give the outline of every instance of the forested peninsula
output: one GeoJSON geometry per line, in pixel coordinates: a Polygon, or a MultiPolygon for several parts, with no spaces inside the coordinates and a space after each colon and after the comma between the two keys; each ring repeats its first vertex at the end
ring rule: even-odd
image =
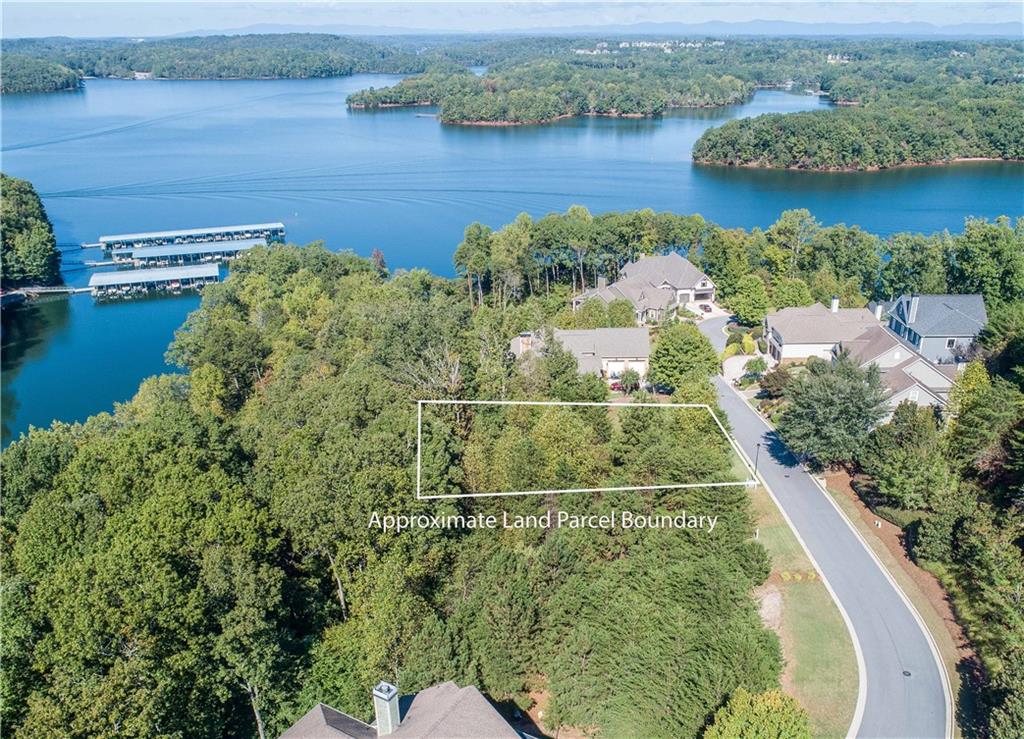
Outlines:
{"type": "Polygon", "coordinates": [[[40,71],[45,68],[64,69],[79,77],[133,78],[138,75],[160,79],[262,79],[336,77],[362,72],[415,73],[423,71],[427,63],[408,48],[329,34],[261,34],[240,36],[215,36],[143,40],[111,39],[97,40],[61,38],[15,39],[5,43],[4,75],[13,75],[17,88],[4,85],[4,92],[41,92],[56,89],[40,71]]]}
{"type": "Polygon", "coordinates": [[[733,165],[826,170],[858,170],[941,163],[965,159],[1024,160],[1024,54],[1013,46],[944,44],[922,49],[919,43],[913,51],[891,60],[845,61],[843,74],[821,86],[838,107],[832,110],[768,115],[732,121],[704,133],[693,148],[695,162],[733,165]]]}
{"type": "MultiPolygon", "coordinates": [[[[889,426],[865,458],[883,494],[916,515],[914,555],[941,571],[986,668],[985,698],[997,739],[1015,736],[1024,688],[1019,632],[1021,446],[1024,441],[1024,222],[969,220],[960,234],[874,236],[853,226],[822,226],[806,211],[788,211],[766,230],[723,229],[699,217],[649,211],[595,214],[576,206],[535,220],[526,214],[495,230],[474,222],[455,252],[456,280],[416,270],[389,275],[383,262],[329,251],[321,245],[257,247],[233,263],[228,279],[205,290],[201,305],[178,333],[168,356],[188,371],[146,380],[132,400],[84,422],[30,430],[3,452],[0,551],[3,557],[2,722],[16,736],[107,734],[211,737],[276,735],[318,701],[369,719],[368,686],[387,678],[410,692],[444,680],[477,685],[511,712],[544,697],[546,724],[619,736],[718,736],[708,726],[728,696],[776,695],[781,667],[780,642],[761,624],[751,592],[770,572],[766,553],[754,536],[751,504],[743,487],[603,495],[426,501],[416,499],[416,398],[605,401],[610,390],[598,377],[578,374],[575,357],[552,344],[531,361],[512,361],[509,339],[542,326],[610,325],[613,315],[567,308],[570,295],[640,255],[680,250],[712,276],[728,304],[744,312],[840,293],[846,305],[905,291],[982,292],[993,319],[970,372],[951,395],[952,425],[923,446],[916,435],[889,426]],[[367,525],[371,514],[540,514],[551,507],[602,515],[614,507],[664,515],[686,510],[722,516],[714,532],[667,531],[414,529],[398,534],[367,525]],[[901,497],[903,490],[933,476],[937,464],[945,475],[923,500],[901,497]]],[[[436,494],[471,492],[517,483],[556,488],[568,480],[730,479],[729,447],[707,416],[661,422],[627,403],[613,423],[602,413],[531,409],[444,410],[425,417],[422,484],[436,494]]],[[[652,357],[667,356],[677,402],[715,404],[716,355],[697,327],[682,321],[660,329],[652,357]]],[[[773,697],[768,717],[787,715],[788,736],[810,736],[799,708],[773,697]]]]}
{"type": "Polygon", "coordinates": [[[81,74],[58,63],[21,54],[4,54],[2,61],[2,74],[0,74],[0,93],[50,92],[77,89],[81,81],[81,74]]]}
{"type": "Polygon", "coordinates": [[[30,182],[0,174],[0,239],[2,246],[0,287],[7,289],[24,285],[50,285],[60,282],[61,253],[57,248],[54,232],[39,196],[30,182]]]}

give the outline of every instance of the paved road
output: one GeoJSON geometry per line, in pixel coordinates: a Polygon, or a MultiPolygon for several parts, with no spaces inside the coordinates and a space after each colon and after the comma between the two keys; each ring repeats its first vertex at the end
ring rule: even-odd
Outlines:
{"type": "MultiPolygon", "coordinates": [[[[757,444],[762,444],[757,469],[804,543],[846,614],[863,658],[862,684],[866,681],[862,719],[855,735],[862,737],[947,737],[950,718],[948,690],[926,631],[880,565],[842,515],[757,413],[720,378],[716,378],[720,406],[729,418],[735,438],[752,461],[757,454],[757,444]]],[[[724,318],[705,320],[699,325],[719,351],[725,346],[724,318]]]]}

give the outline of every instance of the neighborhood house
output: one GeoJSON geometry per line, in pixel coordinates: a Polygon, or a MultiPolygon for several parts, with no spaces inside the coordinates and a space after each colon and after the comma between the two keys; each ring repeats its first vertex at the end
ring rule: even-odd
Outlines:
{"type": "MultiPolygon", "coordinates": [[[[599,328],[595,329],[573,330],[553,329],[552,338],[576,358],[580,373],[593,373],[610,382],[619,379],[624,371],[628,369],[636,371],[642,379],[647,376],[650,356],[650,338],[646,328],[599,328]]],[[[525,333],[513,338],[510,347],[510,352],[518,358],[528,352],[542,351],[544,339],[540,333],[525,333]]]]}
{"type": "Polygon", "coordinates": [[[510,726],[475,686],[459,687],[451,681],[436,685],[411,696],[399,696],[396,686],[382,681],[372,690],[375,718],[374,724],[369,724],[320,702],[282,734],[280,739],[376,739],[380,737],[414,737],[418,739],[466,739],[483,736],[499,739],[520,739],[527,736],[510,726]]]}
{"type": "Polygon", "coordinates": [[[715,286],[711,279],[678,253],[674,252],[666,255],[642,257],[625,265],[620,272],[620,279],[608,285],[604,278],[599,278],[597,287],[585,291],[573,299],[572,306],[575,311],[588,299],[598,299],[607,304],[617,299],[625,299],[633,305],[638,323],[658,322],[668,317],[680,306],[685,306],[689,303],[712,302],[715,297],[715,286]]]}
{"type": "Polygon", "coordinates": [[[843,350],[863,368],[873,363],[879,367],[882,381],[889,392],[888,403],[891,411],[903,401],[909,401],[921,406],[935,406],[945,408],[950,390],[957,374],[956,365],[937,365],[909,347],[884,326],[876,325],[852,340],[839,342],[833,351],[837,357],[843,350]]]}
{"type": "Polygon", "coordinates": [[[941,363],[954,363],[971,344],[988,321],[983,298],[980,294],[956,295],[930,295],[902,295],[888,307],[889,328],[904,342],[932,362],[941,363]]]}
{"type": "Polygon", "coordinates": [[[803,360],[813,356],[823,359],[832,359],[834,348],[838,342],[852,340],[880,322],[881,310],[874,312],[863,308],[845,309],[839,307],[839,298],[833,297],[829,308],[819,303],[804,307],[789,307],[767,315],[764,322],[764,333],[768,346],[770,357],[779,362],[803,360]]]}

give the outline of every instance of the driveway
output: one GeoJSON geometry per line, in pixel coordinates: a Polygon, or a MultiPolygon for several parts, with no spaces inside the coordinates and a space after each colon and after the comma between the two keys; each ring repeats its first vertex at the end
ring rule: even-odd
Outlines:
{"type": "MultiPolygon", "coordinates": [[[[716,378],[719,403],[731,423],[733,435],[751,460],[758,459],[758,472],[818,567],[853,632],[862,668],[860,697],[853,727],[859,737],[943,737],[951,735],[951,709],[948,684],[931,638],[912,607],[832,500],[800,465],[781,440],[744,399],[734,392],[721,378],[716,378]]],[[[720,352],[725,346],[724,328],[727,317],[703,320],[699,326],[720,352]]]]}

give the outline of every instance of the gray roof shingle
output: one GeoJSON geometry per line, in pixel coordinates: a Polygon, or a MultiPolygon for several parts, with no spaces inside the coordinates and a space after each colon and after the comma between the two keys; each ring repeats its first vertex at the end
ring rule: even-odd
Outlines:
{"type": "Polygon", "coordinates": [[[625,265],[620,272],[624,279],[638,279],[658,285],[666,282],[675,289],[687,289],[696,287],[702,279],[707,279],[706,275],[694,266],[691,262],[674,251],[666,255],[654,256],[646,256],[625,265]]]}
{"type": "Polygon", "coordinates": [[[554,329],[554,337],[566,349],[575,355],[578,360],[588,357],[607,358],[645,358],[650,356],[650,342],[649,333],[646,328],[598,328],[573,330],[554,329]]]}
{"type": "Polygon", "coordinates": [[[878,325],[878,321],[870,310],[864,309],[839,309],[834,313],[827,307],[819,303],[804,307],[789,307],[768,315],[766,319],[769,329],[775,329],[786,344],[830,344],[854,339],[872,326],[878,325]]]}
{"type": "Polygon", "coordinates": [[[280,736],[280,739],[376,739],[377,733],[375,728],[351,716],[322,703],[318,703],[280,736]]]}
{"type": "Polygon", "coordinates": [[[933,294],[925,294],[916,296],[903,295],[898,299],[889,311],[895,313],[900,320],[922,337],[937,336],[943,337],[956,336],[976,336],[988,321],[983,296],[979,294],[957,295],[933,294]],[[915,296],[918,300],[918,304],[915,319],[909,322],[909,303],[915,296]]]}
{"type": "Polygon", "coordinates": [[[520,739],[520,734],[507,723],[475,686],[458,687],[456,683],[449,681],[418,692],[413,699],[399,726],[391,735],[399,739],[416,737],[422,739],[520,739]]]}

